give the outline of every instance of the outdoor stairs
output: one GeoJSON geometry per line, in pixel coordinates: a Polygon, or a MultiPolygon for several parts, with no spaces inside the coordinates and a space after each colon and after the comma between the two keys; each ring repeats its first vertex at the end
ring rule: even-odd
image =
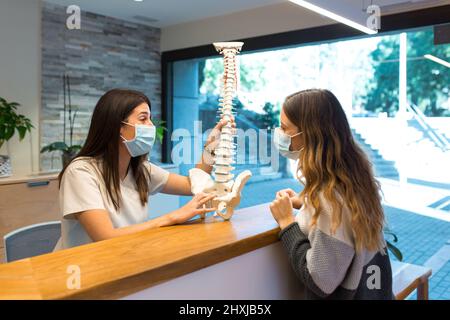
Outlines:
{"type": "Polygon", "coordinates": [[[383,158],[379,151],[368,144],[365,140],[356,130],[352,129],[352,132],[355,139],[362,148],[369,158],[373,165],[374,170],[377,177],[381,177],[390,179],[399,180],[399,173],[395,165],[395,161],[389,161],[383,158]]]}

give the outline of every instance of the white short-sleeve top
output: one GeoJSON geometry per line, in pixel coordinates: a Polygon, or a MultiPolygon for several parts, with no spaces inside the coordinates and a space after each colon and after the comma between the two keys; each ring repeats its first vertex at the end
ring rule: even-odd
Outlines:
{"type": "MultiPolygon", "coordinates": [[[[66,169],[63,175],[59,192],[59,202],[62,226],[61,237],[54,250],[64,249],[93,242],[82,226],[74,216],[74,214],[79,212],[96,209],[101,209],[107,211],[114,227],[118,228],[140,223],[147,221],[149,216],[148,209],[148,202],[144,205],[141,204],[139,193],[136,184],[131,168],[128,172],[124,180],[120,182],[121,203],[120,208],[116,210],[107,193],[106,186],[101,174],[101,160],[90,157],[81,157],[74,160],[66,169]]],[[[144,165],[150,173],[149,190],[149,194],[154,194],[159,192],[164,188],[169,176],[169,172],[147,161],[144,165]]]]}

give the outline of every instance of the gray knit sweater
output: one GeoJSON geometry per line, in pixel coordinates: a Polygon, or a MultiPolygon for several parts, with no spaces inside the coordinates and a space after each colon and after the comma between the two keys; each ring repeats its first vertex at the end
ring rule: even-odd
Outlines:
{"type": "Polygon", "coordinates": [[[320,215],[316,226],[309,230],[308,226],[312,213],[311,209],[302,208],[296,217],[296,221],[281,231],[279,236],[288,254],[289,260],[296,275],[305,287],[305,299],[394,299],[392,288],[392,272],[389,257],[387,253],[364,251],[358,252],[354,249],[352,233],[349,223],[349,213],[344,211],[342,223],[334,234],[330,233],[331,218],[330,207],[324,203],[324,212],[320,215]]]}

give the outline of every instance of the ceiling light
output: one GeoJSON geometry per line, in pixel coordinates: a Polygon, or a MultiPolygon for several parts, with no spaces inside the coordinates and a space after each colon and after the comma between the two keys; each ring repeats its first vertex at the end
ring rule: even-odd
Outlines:
{"type": "Polygon", "coordinates": [[[450,63],[442,59],[441,59],[429,54],[424,55],[425,58],[450,68],[450,63]]]}
{"type": "Polygon", "coordinates": [[[322,15],[332,19],[336,21],[347,25],[358,30],[371,35],[379,33],[378,31],[369,28],[363,25],[342,16],[306,1],[302,0],[288,0],[291,2],[308,9],[322,15]]]}

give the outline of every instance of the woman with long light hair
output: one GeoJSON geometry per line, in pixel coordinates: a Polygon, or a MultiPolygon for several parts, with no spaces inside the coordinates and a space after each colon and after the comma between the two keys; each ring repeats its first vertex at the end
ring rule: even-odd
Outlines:
{"type": "Polygon", "coordinates": [[[270,206],[271,213],[282,229],[279,235],[288,254],[293,270],[305,287],[305,297],[311,299],[393,299],[391,267],[383,236],[384,216],[380,193],[380,186],[374,175],[370,161],[354,139],[344,111],[337,98],[328,90],[312,89],[298,92],[287,97],[281,111],[281,127],[275,129],[274,141],[281,154],[298,162],[298,179],[305,186],[299,195],[290,189],[280,190],[270,206]],[[294,208],[300,211],[294,216],[294,208]]]}

